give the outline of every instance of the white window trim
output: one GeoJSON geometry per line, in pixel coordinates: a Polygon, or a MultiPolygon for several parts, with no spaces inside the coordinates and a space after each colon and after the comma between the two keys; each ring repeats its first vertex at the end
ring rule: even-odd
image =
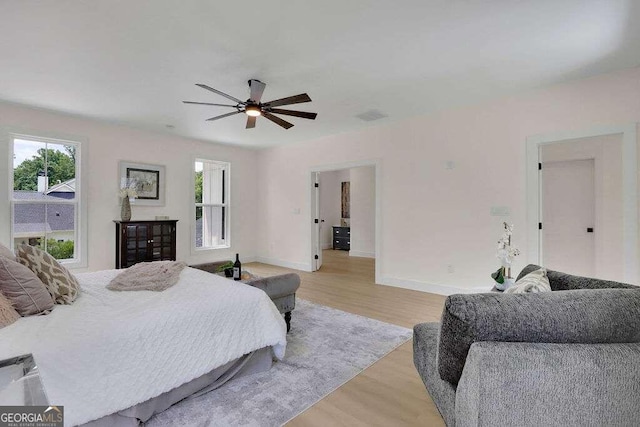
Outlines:
{"type": "MultiPolygon", "coordinates": [[[[75,209],[76,222],[74,248],[76,257],[71,260],[59,260],[61,264],[70,269],[83,268],[88,267],[88,234],[87,193],[84,189],[88,178],[87,168],[82,167],[83,158],[87,158],[88,138],[67,135],[50,132],[4,129],[4,138],[6,142],[8,158],[8,168],[7,172],[8,184],[8,204],[10,209],[8,227],[10,248],[13,248],[14,235],[13,230],[14,215],[13,184],[13,159],[14,139],[20,139],[48,143],[72,145],[76,146],[76,179],[76,187],[77,209],[75,209]]],[[[59,203],[68,204],[63,202],[59,203]]]]}
{"type": "Polygon", "coordinates": [[[192,254],[200,254],[204,252],[231,248],[231,196],[231,163],[227,161],[213,160],[198,156],[199,157],[192,157],[191,166],[191,178],[190,183],[191,203],[191,218],[190,222],[191,232],[191,243],[190,245],[192,254]],[[203,162],[212,163],[224,166],[226,171],[225,186],[225,204],[199,204],[195,203],[195,162],[203,162]],[[196,247],[196,205],[205,206],[225,206],[225,243],[221,245],[205,247],[196,247]]]}

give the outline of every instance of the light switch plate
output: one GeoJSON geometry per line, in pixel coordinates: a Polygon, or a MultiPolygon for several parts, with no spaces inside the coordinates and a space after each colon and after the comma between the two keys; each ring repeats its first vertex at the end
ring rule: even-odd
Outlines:
{"type": "Polygon", "coordinates": [[[510,211],[509,207],[505,206],[492,206],[490,212],[491,216],[508,216],[510,215],[510,211]]]}

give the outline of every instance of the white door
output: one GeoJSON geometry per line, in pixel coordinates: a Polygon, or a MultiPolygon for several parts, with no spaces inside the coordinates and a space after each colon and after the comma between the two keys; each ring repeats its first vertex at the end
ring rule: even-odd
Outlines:
{"type": "Polygon", "coordinates": [[[322,237],[321,233],[322,221],[320,217],[320,190],[319,186],[320,182],[320,174],[316,172],[315,177],[314,183],[315,211],[314,219],[315,223],[315,259],[316,263],[315,270],[319,270],[322,264],[322,237]]]}
{"type": "Polygon", "coordinates": [[[595,204],[594,159],[555,161],[543,163],[541,174],[542,185],[541,194],[542,218],[542,263],[547,268],[573,274],[592,277],[595,271],[595,243],[594,234],[599,230],[594,230],[595,216],[595,204]]]}

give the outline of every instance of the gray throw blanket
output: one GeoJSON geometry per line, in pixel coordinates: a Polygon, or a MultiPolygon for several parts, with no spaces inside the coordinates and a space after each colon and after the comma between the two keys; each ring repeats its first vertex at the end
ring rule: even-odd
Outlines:
{"type": "Polygon", "coordinates": [[[167,261],[156,261],[154,262],[145,262],[136,264],[128,268],[113,279],[107,287],[107,289],[115,291],[137,291],[141,290],[162,291],[174,285],[178,282],[181,272],[186,266],[185,262],[167,261]]]}

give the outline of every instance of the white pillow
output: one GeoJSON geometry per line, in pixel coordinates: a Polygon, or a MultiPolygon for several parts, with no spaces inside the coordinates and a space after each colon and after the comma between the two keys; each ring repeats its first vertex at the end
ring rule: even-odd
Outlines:
{"type": "Polygon", "coordinates": [[[505,293],[527,293],[550,292],[551,290],[545,267],[531,272],[520,279],[512,286],[505,290],[505,293]]]}

